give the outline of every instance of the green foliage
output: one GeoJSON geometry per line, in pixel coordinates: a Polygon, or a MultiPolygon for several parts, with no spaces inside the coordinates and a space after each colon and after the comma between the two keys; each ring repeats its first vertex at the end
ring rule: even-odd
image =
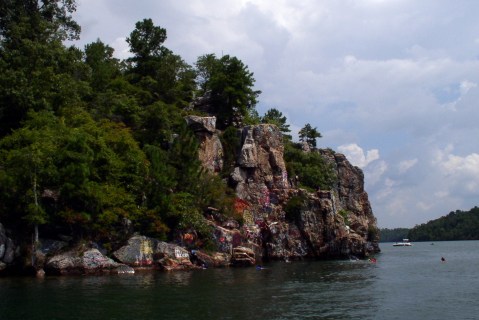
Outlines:
{"type": "Polygon", "coordinates": [[[211,233],[211,228],[207,223],[196,203],[196,199],[193,194],[179,192],[181,193],[175,193],[170,195],[165,210],[166,219],[173,228],[177,230],[186,230],[191,228],[205,236],[211,233]]]}
{"type": "Polygon", "coordinates": [[[255,81],[253,74],[243,62],[237,58],[226,55],[219,59],[213,54],[208,54],[198,58],[196,65],[197,79],[200,96],[210,91],[212,99],[212,113],[217,116],[217,128],[224,129],[231,125],[237,126],[243,123],[245,118],[254,119],[254,112],[252,112],[257,102],[257,98],[261,91],[252,90],[255,81]]]}
{"type": "Polygon", "coordinates": [[[437,241],[460,240],[479,240],[479,235],[477,231],[479,228],[479,209],[477,206],[467,211],[456,210],[455,212],[451,212],[447,215],[435,220],[430,221],[424,224],[419,225],[409,230],[408,237],[411,241],[437,241]]]}
{"type": "Polygon", "coordinates": [[[70,15],[75,8],[75,1],[27,1],[12,0],[3,2],[0,6],[0,120],[0,137],[10,133],[12,129],[19,128],[21,124],[26,118],[28,112],[46,110],[57,111],[61,108],[68,105],[78,105],[85,95],[89,94],[89,88],[85,81],[88,69],[82,62],[82,52],[74,48],[65,48],[62,41],[68,38],[77,38],[79,31],[79,26],[72,20],[70,15]]]}
{"type": "Polygon", "coordinates": [[[380,229],[375,226],[369,225],[368,228],[368,241],[377,241],[380,235],[380,229]]]}
{"type": "Polygon", "coordinates": [[[224,157],[223,170],[222,174],[225,176],[229,174],[234,167],[236,163],[236,159],[238,155],[241,144],[241,139],[239,130],[232,126],[230,126],[225,129],[220,137],[223,148],[224,157]]]}
{"type": "Polygon", "coordinates": [[[184,61],[180,56],[173,54],[170,50],[162,45],[166,39],[166,30],[158,26],[154,26],[152,19],[145,19],[136,23],[136,28],[132,32],[127,40],[130,46],[130,50],[133,54],[133,57],[128,59],[130,66],[128,73],[129,80],[151,94],[151,98],[147,103],[153,103],[157,100],[161,100],[169,104],[173,104],[181,108],[189,105],[193,98],[193,94],[196,86],[195,82],[196,74],[193,68],[184,61]]]}
{"type": "Polygon", "coordinates": [[[317,152],[303,152],[298,144],[286,144],[284,157],[286,162],[289,177],[298,177],[299,185],[308,188],[315,190],[320,189],[330,190],[334,188],[334,186],[337,181],[337,175],[331,164],[330,164],[317,152]]]}
{"type": "Polygon", "coordinates": [[[342,216],[346,225],[349,225],[349,215],[350,213],[346,210],[342,209],[340,210],[339,210],[338,214],[342,216]]]}
{"type": "Polygon", "coordinates": [[[0,190],[3,204],[0,211],[8,219],[15,220],[19,217],[29,222],[46,223],[73,227],[83,233],[94,233],[100,236],[114,236],[122,218],[135,220],[141,213],[137,204],[140,198],[147,164],[145,156],[128,130],[124,126],[106,121],[95,123],[88,114],[79,110],[70,110],[60,118],[55,118],[51,112],[30,113],[30,118],[23,128],[0,140],[1,155],[0,160],[0,190]],[[59,195],[54,204],[41,195],[50,189],[59,195]],[[39,202],[38,209],[31,205],[39,202]],[[37,194],[31,194],[33,189],[37,189],[37,194]]]}
{"type": "Polygon", "coordinates": [[[130,46],[130,50],[134,56],[131,60],[138,65],[146,64],[150,58],[162,56],[167,49],[162,45],[167,38],[166,29],[154,25],[153,21],[150,19],[145,19],[136,23],[135,28],[126,40],[130,46]]]}
{"type": "Polygon", "coordinates": [[[258,111],[255,109],[249,109],[244,117],[243,122],[244,125],[256,125],[261,123],[261,118],[259,115],[258,111]]]}
{"type": "Polygon", "coordinates": [[[233,217],[235,214],[233,207],[236,196],[233,190],[227,186],[225,182],[218,176],[204,171],[200,177],[197,191],[195,195],[197,199],[197,206],[205,211],[210,207],[216,208],[225,216],[233,217]]]}
{"type": "Polygon", "coordinates": [[[408,238],[408,233],[410,229],[406,228],[395,228],[391,229],[385,228],[381,228],[383,229],[379,229],[380,238],[380,242],[399,242],[406,238],[408,238]]]}
{"type": "Polygon", "coordinates": [[[85,46],[85,56],[84,60],[91,70],[91,78],[90,82],[92,89],[96,92],[101,92],[105,91],[112,80],[120,76],[120,65],[119,60],[113,57],[114,50],[110,46],[106,45],[98,39],[97,41],[85,46]]]}
{"type": "Polygon", "coordinates": [[[308,122],[299,132],[299,137],[300,141],[308,143],[309,147],[315,148],[316,146],[316,139],[322,137],[320,133],[321,132],[318,132],[316,126],[314,129],[308,122]]]}
{"type": "Polygon", "coordinates": [[[283,134],[285,141],[286,142],[287,142],[292,140],[292,136],[287,133],[291,132],[290,128],[289,130],[290,125],[286,123],[287,120],[285,116],[283,116],[282,112],[274,108],[270,108],[261,119],[262,124],[263,123],[267,123],[276,125],[280,130],[283,134]]]}
{"type": "Polygon", "coordinates": [[[76,0],[41,0],[37,1],[27,0],[7,0],[0,3],[0,36],[9,39],[27,38],[34,41],[38,40],[53,39],[63,40],[70,39],[78,39],[80,31],[80,26],[72,19],[71,15],[76,9],[76,0]]]}

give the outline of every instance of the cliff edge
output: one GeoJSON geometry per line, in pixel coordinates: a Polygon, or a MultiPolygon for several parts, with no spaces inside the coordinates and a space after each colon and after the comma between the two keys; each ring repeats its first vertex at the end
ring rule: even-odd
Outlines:
{"type": "MultiPolygon", "coordinates": [[[[242,236],[240,241],[228,243],[227,232],[221,229],[219,245],[225,251],[234,252],[234,248],[239,246],[249,248],[256,253],[256,257],[264,260],[270,259],[331,258],[366,257],[375,252],[379,252],[377,225],[364,186],[364,176],[360,168],[351,165],[344,155],[328,150],[309,150],[304,152],[318,152],[332,167],[337,178],[334,187],[329,190],[317,190],[313,191],[300,188],[297,177],[289,177],[284,158],[283,136],[275,125],[261,124],[245,127],[238,131],[240,144],[229,182],[236,194],[235,211],[242,216],[243,226],[229,232],[239,232],[242,236]]],[[[188,123],[194,124],[195,131],[200,141],[200,157],[205,168],[212,171],[218,171],[223,163],[223,148],[218,137],[219,132],[210,128],[214,117],[196,117],[188,119],[188,123]]]]}

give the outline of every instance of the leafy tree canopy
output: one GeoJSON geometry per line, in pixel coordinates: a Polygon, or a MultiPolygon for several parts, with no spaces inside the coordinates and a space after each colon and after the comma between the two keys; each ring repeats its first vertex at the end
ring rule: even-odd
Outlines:
{"type": "Polygon", "coordinates": [[[1,40],[12,43],[21,39],[28,39],[32,41],[40,41],[74,39],[78,39],[81,28],[72,18],[71,14],[76,10],[76,0],[5,0],[0,3],[0,32],[1,40]]]}
{"type": "Polygon", "coordinates": [[[301,142],[305,142],[311,147],[315,148],[316,146],[316,139],[322,137],[319,131],[318,132],[316,127],[313,128],[308,122],[299,132],[299,138],[301,142]]]}
{"type": "Polygon", "coordinates": [[[22,128],[1,140],[0,175],[2,206],[0,211],[5,219],[15,221],[26,214],[25,220],[46,223],[52,226],[71,226],[81,233],[93,231],[105,235],[112,234],[124,218],[135,220],[141,212],[136,205],[142,196],[142,185],[147,172],[147,159],[126,127],[106,121],[95,123],[88,114],[80,110],[70,110],[59,119],[49,112],[30,113],[30,117],[22,128]],[[41,217],[24,212],[23,207],[31,207],[38,199],[41,217]]]}
{"type": "Polygon", "coordinates": [[[287,133],[291,132],[290,128],[289,130],[290,125],[287,122],[286,116],[283,116],[282,112],[281,112],[275,108],[270,108],[261,119],[262,124],[263,123],[268,123],[276,125],[284,135],[286,141],[290,141],[292,140],[292,136],[287,133]]]}
{"type": "Polygon", "coordinates": [[[253,89],[254,81],[253,74],[243,62],[237,58],[226,55],[218,59],[214,54],[208,54],[198,58],[196,65],[198,86],[200,96],[210,92],[211,98],[211,108],[210,112],[217,116],[217,125],[220,129],[224,129],[230,125],[239,126],[243,123],[244,119],[251,115],[257,103],[257,98],[261,92],[253,89]]]}
{"type": "Polygon", "coordinates": [[[285,152],[284,156],[288,172],[288,176],[293,177],[300,186],[306,187],[314,190],[321,189],[329,190],[333,189],[337,180],[337,174],[331,165],[323,158],[319,152],[304,152],[298,144],[289,143],[285,145],[285,152]]]}

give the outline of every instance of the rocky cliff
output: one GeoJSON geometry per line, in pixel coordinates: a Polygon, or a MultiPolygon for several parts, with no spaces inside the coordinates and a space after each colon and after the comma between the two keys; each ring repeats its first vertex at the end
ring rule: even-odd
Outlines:
{"type": "MultiPolygon", "coordinates": [[[[308,190],[299,188],[298,177],[288,177],[284,156],[283,136],[275,125],[261,124],[237,130],[238,144],[234,164],[228,162],[229,174],[226,182],[235,190],[236,196],[234,207],[238,219],[218,219],[214,207],[208,218],[218,252],[204,252],[191,247],[187,237],[195,237],[194,232],[181,234],[174,245],[133,233],[124,246],[110,253],[94,243],[75,245],[65,241],[42,239],[38,247],[17,245],[0,223],[0,272],[15,268],[36,271],[37,275],[53,274],[132,273],[137,269],[182,270],[209,266],[218,267],[233,265],[253,265],[266,260],[291,260],[307,258],[329,259],[334,258],[366,257],[379,251],[376,222],[364,187],[364,178],[361,170],[351,165],[344,155],[328,150],[310,150],[306,148],[305,152],[318,152],[331,167],[335,174],[336,182],[330,190],[308,190]]],[[[216,118],[191,116],[186,121],[197,136],[200,145],[199,156],[204,168],[215,174],[225,170],[225,150],[220,138],[221,132],[216,129],[216,118]]]]}
{"type": "MultiPolygon", "coordinates": [[[[234,248],[239,246],[252,249],[258,259],[297,259],[306,257],[323,258],[346,258],[353,255],[363,257],[379,251],[376,222],[364,186],[364,176],[360,169],[351,165],[344,155],[328,150],[310,150],[304,152],[319,152],[325,160],[331,164],[337,176],[337,184],[330,190],[318,190],[311,192],[297,187],[296,177],[289,178],[283,156],[284,150],[282,134],[276,126],[266,124],[244,127],[239,133],[241,143],[234,169],[231,173],[229,182],[234,187],[237,196],[235,209],[243,218],[243,226],[238,228],[231,227],[217,231],[220,247],[225,251],[233,252],[234,248]],[[233,243],[233,236],[228,237],[228,233],[233,234],[238,233],[242,235],[241,240],[233,243]]],[[[211,129],[211,118],[196,118],[187,120],[190,124],[194,123],[195,131],[201,143],[201,156],[205,169],[218,168],[223,148],[216,137],[219,133],[211,129]]]]}

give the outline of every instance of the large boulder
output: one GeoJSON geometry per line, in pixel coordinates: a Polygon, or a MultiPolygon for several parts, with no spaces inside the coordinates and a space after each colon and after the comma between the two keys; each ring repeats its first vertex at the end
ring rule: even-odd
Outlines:
{"type": "Polygon", "coordinates": [[[172,270],[183,270],[190,269],[195,267],[192,263],[189,256],[189,252],[185,249],[181,247],[144,236],[136,235],[129,239],[127,244],[113,253],[113,256],[119,261],[132,267],[138,268],[172,270]]]}
{"type": "Polygon", "coordinates": [[[231,265],[231,255],[227,253],[222,253],[218,252],[210,253],[198,250],[192,250],[192,261],[199,266],[203,268],[218,267],[227,267],[231,265]]]}
{"type": "Polygon", "coordinates": [[[12,239],[7,236],[6,231],[3,225],[0,222],[0,271],[4,270],[9,264],[13,263],[17,255],[16,248],[15,244],[12,239]]]}
{"type": "Polygon", "coordinates": [[[77,248],[57,255],[55,255],[47,260],[45,267],[47,274],[58,274],[62,275],[77,274],[88,274],[111,273],[125,273],[125,270],[129,268],[125,264],[118,263],[103,255],[98,249],[90,248],[85,249],[81,248],[77,248]]]}

